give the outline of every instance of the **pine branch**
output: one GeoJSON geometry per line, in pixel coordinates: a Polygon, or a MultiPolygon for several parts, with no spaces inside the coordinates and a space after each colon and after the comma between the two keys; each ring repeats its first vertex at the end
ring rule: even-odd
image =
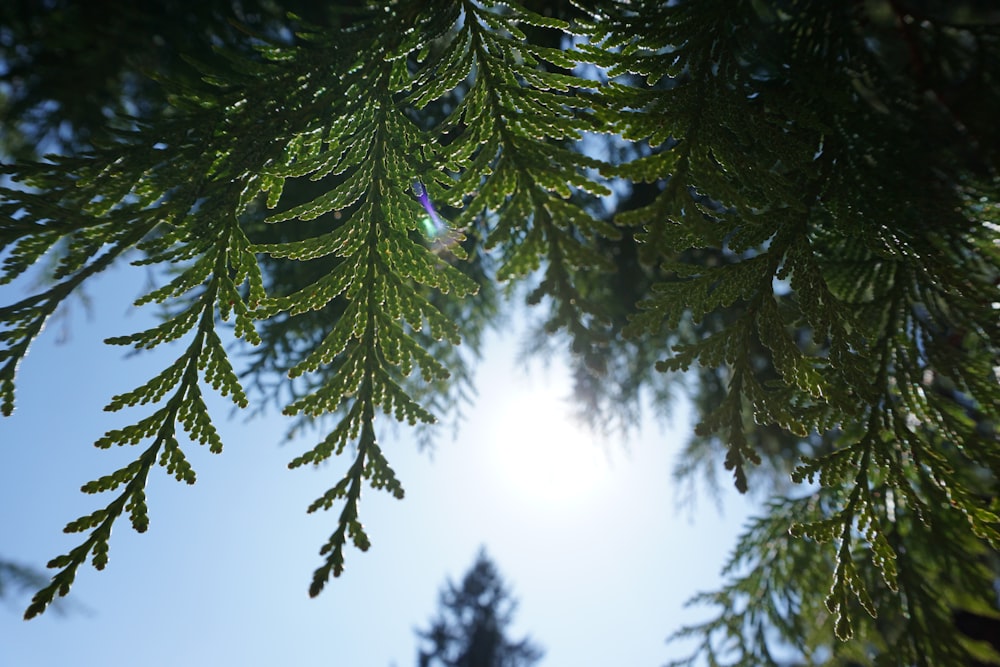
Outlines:
{"type": "Polygon", "coordinates": [[[455,53],[465,53],[461,61],[467,69],[476,68],[476,78],[460,106],[441,124],[446,128],[462,124],[474,129],[450,144],[446,151],[457,166],[466,161],[465,181],[475,188],[474,207],[469,208],[463,220],[484,209],[495,215],[497,224],[489,233],[486,248],[506,247],[496,278],[504,281],[525,276],[545,265],[542,279],[527,298],[534,305],[551,296],[554,304],[546,330],[551,333],[565,327],[575,341],[574,350],[586,356],[607,337],[602,314],[583,288],[582,272],[611,270],[609,261],[595,248],[598,238],[618,239],[619,232],[587,211],[579,195],[602,196],[611,192],[586,172],[601,168],[604,163],[563,147],[599,127],[589,108],[600,103],[589,91],[595,82],[551,71],[551,68],[572,68],[580,57],[571,51],[531,46],[519,26],[524,24],[567,31],[570,26],[557,20],[543,18],[517,5],[464,2],[465,22],[452,48],[455,53]]]}
{"type": "Polygon", "coordinates": [[[319,463],[358,439],[355,459],[346,476],[312,505],[309,510],[328,509],[339,499],[345,502],[335,530],[321,552],[326,561],[316,572],[309,594],[318,595],[331,575],[338,576],[344,568],[344,547],[349,539],[364,551],[369,542],[358,518],[359,493],[365,480],[375,488],[385,488],[401,499],[404,490],[379,449],[375,433],[375,414],[378,409],[410,424],[434,422],[434,417],[409,396],[401,381],[417,370],[426,382],[445,379],[449,373],[414,337],[425,330],[435,339],[458,343],[457,328],[434,307],[421,290],[427,288],[459,297],[473,292],[477,286],[420,242],[415,234],[424,213],[419,202],[410,195],[410,182],[425,182],[432,198],[441,192],[425,166],[432,153],[420,131],[405,115],[395,96],[411,84],[405,70],[405,54],[421,46],[421,31],[408,31],[410,41],[397,42],[397,36],[407,33],[394,22],[406,15],[423,27],[435,26],[432,12],[403,13],[399,16],[373,18],[372,34],[380,36],[375,47],[360,52],[353,73],[342,83],[346,90],[365,91],[358,99],[357,122],[335,124],[326,131],[324,141],[306,162],[288,162],[288,169],[273,169],[278,178],[336,176],[340,183],[317,198],[271,217],[272,223],[315,219],[336,211],[341,222],[333,231],[304,242],[262,245],[257,250],[298,260],[335,257],[335,269],[299,292],[266,301],[260,313],[269,317],[282,313],[293,315],[324,308],[337,298],[346,304],[324,339],[305,351],[290,375],[315,373],[332,364],[338,368],[337,374],[287,406],[286,415],[339,415],[338,423],[322,442],[290,463],[290,467],[319,463]]]}
{"type": "Polygon", "coordinates": [[[208,446],[214,454],[222,451],[222,443],[212,424],[199,387],[199,371],[206,381],[241,406],[246,406],[246,399],[214,329],[219,299],[230,296],[225,288],[230,270],[227,260],[228,243],[221,242],[215,260],[215,273],[197,298],[197,316],[193,321],[184,313],[146,332],[109,340],[113,344],[132,344],[139,348],[152,346],[196,328],[195,336],[183,355],[162,373],[133,392],[116,396],[105,409],[116,412],[126,406],[160,401],[172,389],[172,395],[161,408],[131,426],[111,431],[94,444],[101,448],[135,444],[152,437],[152,442],[136,460],[111,474],[85,484],[81,490],[86,493],[102,493],[124,487],[119,495],[104,508],[70,522],[63,530],[68,533],[91,531],[86,540],[69,552],[50,561],[47,566],[60,569],[49,584],[37,593],[25,613],[26,620],[42,613],[55,597],[67,595],[80,567],[92,553],[94,567],[101,571],[108,562],[109,541],[113,525],[123,512],[128,512],[131,525],[138,533],[146,532],[149,522],[145,490],[150,469],[158,463],[179,481],[193,484],[196,476],[177,440],[177,424],[193,439],[208,446]]]}
{"type": "MultiPolygon", "coordinates": [[[[221,452],[222,444],[209,415],[199,387],[199,377],[242,408],[248,403],[216,330],[217,317],[226,320],[235,315],[236,335],[252,343],[258,340],[250,314],[263,292],[259,268],[234,213],[240,198],[238,183],[227,181],[226,160],[213,153],[212,147],[232,139],[213,122],[188,126],[189,118],[179,118],[176,125],[167,124],[163,137],[177,151],[169,157],[147,147],[156,143],[140,131],[74,164],[80,173],[98,172],[78,187],[80,199],[96,203],[82,208],[84,215],[128,230],[111,250],[90,265],[79,261],[77,247],[72,245],[59,270],[75,273],[47,293],[26,299],[21,305],[43,304],[34,316],[37,322],[55,306],[50,295],[60,296],[109,263],[128,248],[138,247],[147,255],[137,263],[178,265],[189,260],[170,283],[138,300],[136,305],[154,302],[165,304],[174,311],[163,323],[132,335],[108,339],[108,343],[148,349],[183,338],[194,329],[194,337],[180,358],[139,388],[114,397],[106,409],[114,412],[128,406],[160,402],[169,394],[165,404],[134,424],[110,431],[95,444],[99,447],[134,445],[151,438],[151,444],[129,465],[82,486],[86,494],[124,489],[104,508],[69,523],[65,532],[91,532],[83,544],[49,562],[50,567],[61,568],[50,584],[38,592],[25,614],[27,619],[43,612],[56,596],[67,595],[80,565],[92,554],[96,569],[106,566],[112,525],[126,511],[135,530],[143,533],[149,525],[144,487],[150,470],[157,462],[179,481],[194,483],[196,477],[177,439],[178,424],[191,439],[207,445],[213,453],[221,452]],[[191,139],[188,127],[207,127],[208,146],[191,139]],[[176,187],[177,170],[182,164],[199,175],[176,187]],[[115,198],[105,199],[108,186],[115,188],[115,198]],[[111,153],[125,156],[118,160],[105,159],[111,153]],[[217,210],[229,213],[215,218],[217,210]]],[[[34,206],[31,198],[20,201],[30,219],[45,221],[52,211],[34,206]]],[[[218,115],[200,110],[195,115],[218,121],[218,115]]],[[[91,228],[90,218],[82,217],[82,228],[91,228]]],[[[244,156],[238,153],[222,153],[238,160],[244,156]]]]}
{"type": "MultiPolygon", "coordinates": [[[[957,608],[989,614],[992,573],[984,560],[991,550],[955,521],[944,521],[933,530],[918,521],[914,523],[910,508],[885,487],[876,486],[872,492],[873,512],[883,523],[886,546],[897,553],[898,576],[891,587],[868,556],[864,524],[849,530],[836,555],[853,582],[869,592],[867,602],[879,611],[878,618],[849,605],[854,639],[845,643],[835,637],[838,620],[818,593],[829,588],[828,570],[837,567],[823,541],[792,536],[786,531],[789,523],[800,521],[812,526],[827,525],[836,535],[845,499],[836,487],[825,487],[800,499],[772,499],[765,514],[752,520],[740,538],[722,573],[728,579],[721,589],[693,597],[688,604],[712,606],[719,614],[703,622],[689,625],[676,632],[671,639],[696,639],[699,645],[688,658],[668,663],[676,666],[698,664],[699,657],[727,666],[778,664],[773,655],[779,653],[789,659],[789,649],[805,664],[832,664],[867,663],[876,655],[880,664],[904,666],[925,661],[929,664],[970,664],[970,660],[996,660],[996,656],[961,633],[954,620],[957,608]],[[956,573],[963,579],[960,597],[952,597],[956,588],[946,582],[956,573]]],[[[854,593],[847,591],[842,603],[847,604],[854,593]]],[[[834,594],[846,593],[835,587],[834,594]]]]}

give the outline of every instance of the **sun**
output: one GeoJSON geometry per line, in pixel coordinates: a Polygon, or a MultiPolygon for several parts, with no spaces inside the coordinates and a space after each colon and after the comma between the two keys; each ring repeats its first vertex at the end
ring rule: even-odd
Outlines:
{"type": "Polygon", "coordinates": [[[542,505],[555,508],[563,508],[577,505],[596,494],[611,475],[605,449],[595,434],[574,419],[571,404],[558,389],[544,388],[512,389],[492,414],[489,438],[490,464],[501,483],[519,498],[535,506],[542,505]]]}

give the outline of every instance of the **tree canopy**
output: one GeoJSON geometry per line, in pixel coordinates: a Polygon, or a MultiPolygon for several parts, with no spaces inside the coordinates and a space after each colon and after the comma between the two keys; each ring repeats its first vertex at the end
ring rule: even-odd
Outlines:
{"type": "MultiPolygon", "coordinates": [[[[313,596],[344,569],[347,545],[368,549],[359,500],[365,484],[403,498],[403,487],[383,453],[377,415],[415,426],[432,424],[460,401],[481,333],[496,313],[504,285],[526,285],[527,300],[547,313],[543,331],[569,341],[580,403],[598,424],[629,420],[647,391],[666,411],[671,377],[687,379],[698,424],[678,469],[683,476],[724,464],[738,489],[775,490],[769,511],[737,543],[725,588],[700,599],[720,607],[717,619],[681,631],[703,638],[699,653],[726,664],[777,664],[774,647],[791,648],[811,662],[956,665],[999,657],[959,628],[960,613],[997,617],[1000,334],[1000,15],[986,2],[740,0],[543,2],[401,1],[347,5],[287,18],[254,14],[204,31],[204,42],[162,69],[143,63],[119,71],[151,75],[138,90],[126,76],[67,122],[89,129],[58,154],[2,165],[0,219],[3,283],[54,256],[51,283],[0,310],[0,408],[14,410],[15,370],[47,319],[92,276],[118,261],[153,267],[165,279],[136,305],[160,304],[166,314],[158,326],[106,341],[139,350],[179,345],[177,360],[132,391],[111,398],[106,409],[135,416],[94,443],[99,447],[138,446],[136,460],[83,486],[112,500],[65,527],[84,536],[79,546],[49,562],[58,571],[25,612],[30,619],[68,591],[81,564],[106,565],[112,525],[124,514],[139,533],[149,525],[144,486],[155,466],[187,484],[196,481],[184,451],[189,441],[223,450],[202,394],[209,386],[241,407],[278,400],[287,414],[323,428],[317,444],[289,464],[310,467],[347,452],[347,472],[308,508],[339,511],[309,590],[313,596]]],[[[25,137],[54,138],[36,118],[59,118],[60,105],[9,76],[0,94],[11,130],[11,154],[24,154],[25,137]]],[[[45,21],[31,16],[0,31],[5,57],[44,62],[46,52],[8,47],[45,21]]]]}

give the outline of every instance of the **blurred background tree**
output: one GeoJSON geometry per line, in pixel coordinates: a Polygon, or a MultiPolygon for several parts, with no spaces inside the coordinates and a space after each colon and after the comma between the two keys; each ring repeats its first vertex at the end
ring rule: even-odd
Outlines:
{"type": "MultiPolygon", "coordinates": [[[[6,602],[14,610],[21,608],[24,602],[33,592],[46,585],[49,580],[49,575],[45,570],[27,564],[5,559],[0,556],[0,602],[6,602]]],[[[58,614],[65,614],[75,609],[81,609],[79,605],[66,600],[58,600],[53,603],[53,611],[58,614]]]]}
{"type": "Polygon", "coordinates": [[[417,667],[531,667],[543,657],[543,650],[528,638],[515,641],[508,636],[517,604],[494,563],[482,548],[471,568],[464,575],[459,585],[449,581],[441,591],[438,611],[429,628],[416,633],[427,647],[418,652],[417,667]]]}

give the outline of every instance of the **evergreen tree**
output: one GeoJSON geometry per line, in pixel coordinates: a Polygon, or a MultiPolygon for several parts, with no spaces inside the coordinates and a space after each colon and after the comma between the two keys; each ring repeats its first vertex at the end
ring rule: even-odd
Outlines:
{"type": "MultiPolygon", "coordinates": [[[[48,577],[45,571],[39,568],[13,561],[0,558],[0,601],[5,601],[19,603],[21,598],[42,587],[48,582],[48,577]]],[[[57,613],[65,613],[70,610],[66,600],[55,600],[53,604],[53,610],[57,613]]]]}
{"type": "Polygon", "coordinates": [[[20,591],[43,586],[47,581],[45,574],[37,569],[16,562],[0,559],[0,600],[20,591]]]}
{"type": "Polygon", "coordinates": [[[15,369],[47,318],[91,276],[132,252],[169,279],[137,303],[162,303],[168,315],[158,327],[108,341],[141,349],[172,343],[186,346],[179,359],[136,390],[112,398],[108,410],[148,406],[133,423],[107,433],[96,445],[143,445],[134,462],[83,487],[87,493],[116,492],[107,506],[68,524],[67,531],[88,534],[79,547],[49,563],[59,571],[26,612],[30,618],[68,590],[82,562],[105,566],[112,524],[125,512],[139,532],[149,524],[143,487],[153,466],[193,484],[181,436],[222,451],[201,393],[208,384],[240,405],[271,398],[302,420],[324,419],[325,436],[291,466],[316,465],[350,447],[355,456],[344,475],[309,510],[341,508],[309,592],[315,595],[344,568],[345,545],[369,546],[358,512],[363,484],[404,495],[380,445],[376,413],[423,425],[454,409],[468,377],[460,340],[474,344],[497,310],[498,283],[529,284],[528,301],[547,309],[543,331],[569,340],[580,401],[599,422],[629,421],[646,389],[665,399],[678,370],[688,379],[699,424],[678,469],[684,477],[722,462],[739,490],[777,491],[768,514],[751,524],[734,552],[727,586],[699,599],[719,606],[718,618],[682,631],[703,638],[700,654],[727,664],[775,664],[773,646],[795,649],[805,661],[955,664],[999,659],[959,621],[996,616],[1000,391],[1000,128],[1000,15],[990,2],[743,0],[536,3],[401,0],[296,19],[294,37],[278,28],[210,31],[215,47],[159,79],[163,110],[117,117],[75,153],[2,167],[21,187],[0,188],[3,281],[11,281],[52,251],[58,260],[50,286],[0,310],[0,404],[13,410],[15,369]],[[224,343],[224,320],[251,349],[242,382],[224,343]]]}
{"type": "Polygon", "coordinates": [[[429,646],[428,650],[421,649],[418,654],[418,667],[530,667],[541,659],[544,652],[527,638],[514,642],[507,637],[508,629],[513,620],[516,604],[492,561],[483,549],[458,586],[449,581],[440,594],[439,611],[428,630],[418,632],[418,636],[429,646]]]}

